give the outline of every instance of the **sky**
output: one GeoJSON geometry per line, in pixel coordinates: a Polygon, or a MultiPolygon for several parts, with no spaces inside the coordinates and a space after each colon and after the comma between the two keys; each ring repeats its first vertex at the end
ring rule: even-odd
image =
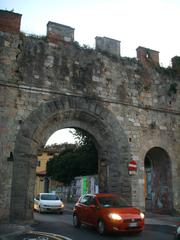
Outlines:
{"type": "MultiPolygon", "coordinates": [[[[13,11],[22,15],[21,24],[21,31],[31,34],[42,35],[46,35],[47,23],[50,21],[66,25],[75,29],[74,38],[81,45],[85,44],[93,48],[95,47],[95,38],[96,36],[112,38],[121,41],[121,57],[136,57],[136,47],[141,46],[146,47],[154,50],[159,51],[160,65],[164,67],[167,67],[171,65],[171,58],[175,56],[180,56],[180,33],[179,29],[180,19],[180,0],[0,0],[0,9],[5,10],[13,11]]],[[[73,142],[72,137],[67,129],[66,134],[61,131],[56,136],[54,141],[63,142],[66,137],[69,142],[73,142]]]]}
{"type": "Polygon", "coordinates": [[[75,143],[75,140],[72,133],[70,133],[74,130],[73,129],[67,128],[66,129],[62,129],[57,131],[53,134],[51,136],[48,140],[45,145],[48,146],[48,145],[57,144],[61,144],[66,142],[71,143],[75,143]]]}

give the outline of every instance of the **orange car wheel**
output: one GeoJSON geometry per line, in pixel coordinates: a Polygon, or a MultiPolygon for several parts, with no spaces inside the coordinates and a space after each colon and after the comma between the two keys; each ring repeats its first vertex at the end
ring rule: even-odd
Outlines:
{"type": "Polygon", "coordinates": [[[74,214],[73,217],[73,225],[75,228],[79,228],[81,225],[81,223],[77,215],[78,214],[74,214]]]}
{"type": "Polygon", "coordinates": [[[104,221],[100,219],[98,222],[97,229],[99,234],[102,235],[105,233],[105,225],[104,221]]]}

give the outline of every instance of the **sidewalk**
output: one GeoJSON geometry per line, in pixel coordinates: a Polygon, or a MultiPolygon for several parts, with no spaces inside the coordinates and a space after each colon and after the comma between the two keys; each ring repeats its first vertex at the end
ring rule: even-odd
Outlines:
{"type": "MultiPolygon", "coordinates": [[[[12,240],[16,239],[15,236],[22,235],[24,234],[25,237],[25,235],[36,234],[34,233],[30,233],[31,231],[31,227],[30,225],[26,225],[8,224],[0,224],[0,240],[12,240]]],[[[171,226],[175,227],[178,222],[180,222],[180,215],[178,216],[164,215],[149,213],[145,213],[145,224],[148,225],[164,225],[171,226]]],[[[65,203],[65,211],[71,213],[72,213],[74,205],[73,203],[65,203]]],[[[49,235],[50,239],[49,237],[50,240],[56,239],[54,237],[57,239],[68,239],[61,236],[56,235],[49,235]]]]}
{"type": "Polygon", "coordinates": [[[154,225],[161,225],[174,226],[174,227],[176,226],[179,221],[180,223],[180,215],[178,216],[165,215],[152,213],[145,213],[145,224],[154,225]]]}

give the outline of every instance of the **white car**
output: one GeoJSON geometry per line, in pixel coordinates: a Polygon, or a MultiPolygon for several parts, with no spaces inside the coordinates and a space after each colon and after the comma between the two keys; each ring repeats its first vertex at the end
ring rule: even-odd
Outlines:
{"type": "Polygon", "coordinates": [[[46,212],[56,212],[63,213],[64,208],[64,204],[63,203],[57,195],[53,193],[39,193],[34,199],[34,210],[38,211],[39,213],[46,212]]]}

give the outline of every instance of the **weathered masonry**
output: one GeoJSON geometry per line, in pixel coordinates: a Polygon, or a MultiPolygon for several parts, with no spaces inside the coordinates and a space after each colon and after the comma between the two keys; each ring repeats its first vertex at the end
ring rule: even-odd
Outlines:
{"type": "Polygon", "coordinates": [[[21,14],[0,10],[0,17],[0,194],[0,222],[26,220],[32,220],[32,211],[36,161],[38,149],[43,146],[54,131],[67,127],[82,128],[92,135],[98,150],[100,191],[116,192],[122,195],[134,205],[144,210],[164,213],[176,211],[180,211],[180,83],[180,57],[176,56],[172,60],[172,67],[166,69],[159,66],[159,52],[142,47],[137,47],[137,59],[124,58],[120,56],[120,42],[111,38],[101,37],[96,37],[96,50],[85,47],[80,47],[78,43],[74,41],[74,29],[57,23],[49,22],[47,26],[47,37],[28,36],[20,32],[21,14]],[[137,165],[135,169],[130,169],[133,164],[137,165]]]}

